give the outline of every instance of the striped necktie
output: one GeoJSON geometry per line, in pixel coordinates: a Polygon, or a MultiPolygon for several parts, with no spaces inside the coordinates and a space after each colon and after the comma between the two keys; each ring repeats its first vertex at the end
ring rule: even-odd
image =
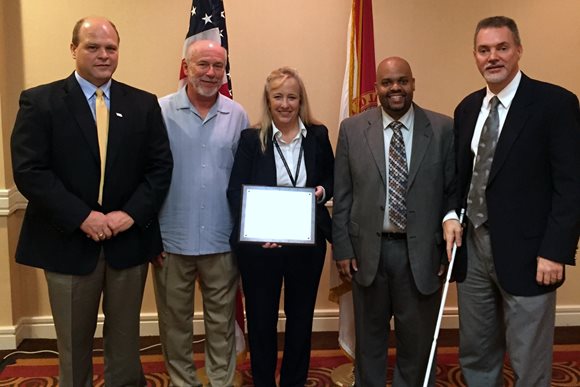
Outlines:
{"type": "Polygon", "coordinates": [[[389,148],[389,172],[388,183],[389,205],[389,221],[403,232],[406,228],[406,195],[408,174],[405,147],[401,130],[404,126],[400,121],[394,121],[388,126],[393,130],[393,134],[389,148]]]}

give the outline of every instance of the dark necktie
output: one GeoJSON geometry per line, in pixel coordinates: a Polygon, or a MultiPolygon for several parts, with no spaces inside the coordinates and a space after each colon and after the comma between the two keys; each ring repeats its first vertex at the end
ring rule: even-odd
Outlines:
{"type": "Polygon", "coordinates": [[[490,112],[484,124],[478,146],[476,159],[471,181],[467,202],[467,215],[475,228],[479,227],[487,221],[488,217],[486,198],[485,194],[494,155],[499,135],[499,118],[497,108],[500,100],[495,95],[490,101],[490,112]]]}
{"type": "Polygon", "coordinates": [[[406,195],[408,174],[405,147],[401,131],[404,126],[398,121],[394,121],[388,126],[393,130],[393,134],[389,148],[389,172],[388,183],[389,205],[389,221],[403,232],[406,228],[406,195]]]}

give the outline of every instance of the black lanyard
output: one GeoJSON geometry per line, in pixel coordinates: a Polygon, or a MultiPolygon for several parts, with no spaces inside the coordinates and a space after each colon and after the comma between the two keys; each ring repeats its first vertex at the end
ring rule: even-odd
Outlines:
{"type": "Polygon", "coordinates": [[[299,158],[297,164],[295,175],[295,177],[294,178],[286,160],[283,154],[277,141],[277,139],[274,139],[274,144],[283,163],[285,167],[289,177],[294,187],[296,187],[297,182],[299,174],[301,162],[302,161],[303,151],[302,141],[301,140],[299,158]]]}

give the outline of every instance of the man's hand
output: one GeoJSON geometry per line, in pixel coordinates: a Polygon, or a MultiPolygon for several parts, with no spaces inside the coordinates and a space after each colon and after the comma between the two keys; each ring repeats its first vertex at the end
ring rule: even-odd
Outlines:
{"type": "Polygon", "coordinates": [[[315,189],[315,196],[317,201],[321,199],[324,192],[323,187],[321,186],[316,186],[315,189]]]}
{"type": "Polygon", "coordinates": [[[91,211],[87,218],[83,222],[80,226],[80,228],[87,236],[87,237],[92,239],[96,242],[111,238],[113,233],[107,222],[107,217],[103,213],[95,211],[91,211]]]}
{"type": "Polygon", "coordinates": [[[348,259],[336,261],[336,266],[339,273],[340,277],[348,282],[352,282],[352,275],[358,271],[357,260],[353,258],[348,259]]]}
{"type": "Polygon", "coordinates": [[[458,220],[452,219],[448,219],[443,224],[443,236],[446,243],[446,249],[448,260],[451,260],[452,251],[454,242],[458,246],[456,247],[460,247],[462,243],[462,227],[458,220]]]}
{"type": "Polygon", "coordinates": [[[107,224],[114,236],[118,235],[121,232],[123,232],[130,228],[134,223],[134,221],[131,216],[129,216],[126,212],[122,211],[112,211],[106,215],[107,220],[107,224]]]}
{"type": "Polygon", "coordinates": [[[558,283],[562,281],[564,274],[564,264],[557,262],[552,261],[548,259],[538,256],[537,261],[537,269],[536,280],[539,285],[553,285],[558,283]]]}
{"type": "Polygon", "coordinates": [[[150,261],[152,265],[158,268],[161,268],[166,257],[166,253],[165,252],[161,252],[159,255],[151,259],[150,261]]]}

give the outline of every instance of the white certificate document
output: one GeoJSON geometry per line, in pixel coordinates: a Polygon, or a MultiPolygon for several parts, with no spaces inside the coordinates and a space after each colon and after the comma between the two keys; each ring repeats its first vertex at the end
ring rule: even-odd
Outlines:
{"type": "Polygon", "coordinates": [[[314,188],[277,187],[246,185],[242,186],[242,208],[240,230],[240,242],[274,242],[284,244],[302,244],[311,245],[315,244],[315,208],[316,204],[314,188]]]}

